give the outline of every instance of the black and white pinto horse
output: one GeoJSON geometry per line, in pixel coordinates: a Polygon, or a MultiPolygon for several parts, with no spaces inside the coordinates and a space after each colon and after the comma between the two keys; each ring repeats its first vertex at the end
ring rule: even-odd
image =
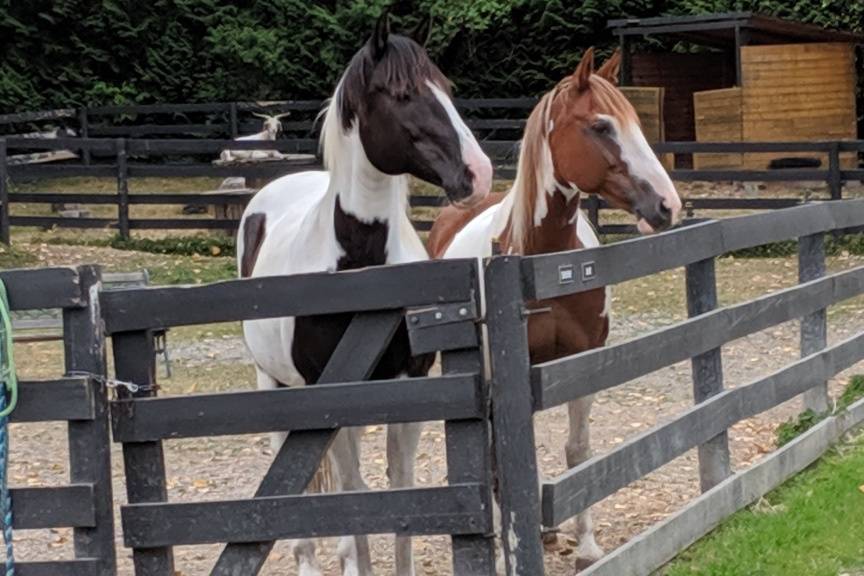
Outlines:
{"type": "MultiPolygon", "coordinates": [[[[428,254],[407,216],[409,175],[442,187],[453,204],[467,207],[485,198],[491,186],[492,165],[455,109],[450,97],[448,80],[429,59],[422,45],[410,37],[391,34],[387,14],[383,15],[368,43],[355,55],[343,75],[326,110],[322,134],[323,157],[327,171],[307,172],[282,177],[263,188],[252,200],[243,215],[238,236],[238,262],[242,278],[355,269],[370,266],[428,260],[428,254]]],[[[315,384],[351,319],[351,314],[260,320],[244,322],[245,339],[255,361],[259,389],[315,384]]],[[[419,424],[390,425],[387,440],[388,476],[392,488],[412,486],[414,482],[414,460],[421,429],[419,424]]],[[[333,489],[366,490],[359,467],[361,429],[344,429],[338,435],[328,455],[333,489]]],[[[397,332],[373,375],[374,379],[424,376],[432,365],[433,356],[412,357],[404,324],[397,332]]],[[[338,549],[343,575],[369,576],[372,572],[366,537],[342,537],[338,549]]],[[[301,576],[320,576],[313,540],[297,541],[294,550],[301,576]]],[[[410,538],[396,537],[395,562],[397,576],[413,576],[414,570],[410,538]]]]}

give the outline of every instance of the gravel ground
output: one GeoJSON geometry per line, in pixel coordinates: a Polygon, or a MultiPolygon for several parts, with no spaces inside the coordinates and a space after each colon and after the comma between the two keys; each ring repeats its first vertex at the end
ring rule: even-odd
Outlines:
{"type": "MultiPolygon", "coordinates": [[[[165,442],[171,501],[196,501],[250,496],[273,456],[266,435],[165,442]]],[[[689,363],[679,363],[597,396],[592,416],[593,447],[601,453],[612,449],[627,439],[675,416],[692,404],[689,363]]],[[[600,545],[609,551],[679,508],[698,493],[697,462],[692,451],[595,506],[595,521],[600,545]]],[[[184,377],[187,372],[222,374],[235,390],[254,386],[253,370],[235,329],[226,333],[176,334],[168,339],[178,375],[163,382],[167,394],[206,390],[207,380],[189,386],[184,377]]],[[[65,425],[14,425],[10,484],[18,486],[63,484],[68,476],[65,425]]],[[[781,367],[798,356],[798,323],[790,322],[723,347],[726,386],[739,386],[781,367]]],[[[735,467],[742,468],[773,449],[775,425],[797,414],[799,403],[795,400],[736,426],[729,432],[735,467]]],[[[567,415],[562,407],[539,415],[536,422],[538,460],[546,477],[564,471],[563,448],[567,430],[567,415]]],[[[612,341],[621,341],[681,318],[675,311],[634,312],[633,294],[627,292],[614,317],[612,341]]],[[[72,557],[70,530],[18,531],[18,557],[23,560],[72,557]]],[[[417,463],[419,485],[438,485],[446,480],[443,427],[432,423],[423,432],[417,463]]],[[[447,538],[415,538],[417,575],[450,574],[450,560],[447,538]]],[[[383,428],[370,426],[364,440],[364,473],[370,487],[386,488],[383,428]]],[[[220,546],[176,547],[177,575],[207,575],[220,546]]],[[[835,342],[864,329],[864,305],[858,302],[831,312],[830,341],[835,342]]],[[[552,576],[572,575],[575,544],[566,525],[557,545],[547,548],[547,574],[552,576]]],[[[18,359],[23,368],[44,377],[49,362],[58,362],[58,349],[47,344],[20,349],[18,359]]],[[[296,575],[289,543],[283,542],[276,547],[262,573],[269,575],[296,575]]],[[[373,537],[376,574],[393,574],[390,537],[373,537]]],[[[326,575],[338,574],[334,540],[327,539],[319,555],[326,575]]],[[[121,452],[114,447],[115,500],[125,502],[121,452]]],[[[118,535],[120,575],[131,576],[131,555],[118,535]]],[[[788,282],[788,275],[776,281],[771,278],[773,264],[765,262],[766,275],[757,282],[766,291],[788,282]]],[[[756,279],[737,277],[733,300],[748,297],[748,285],[756,279]]],[[[835,394],[853,369],[831,382],[835,394]]],[[[730,266],[717,276],[722,280],[730,266]]],[[[669,299],[680,302],[680,293],[669,299]]]]}

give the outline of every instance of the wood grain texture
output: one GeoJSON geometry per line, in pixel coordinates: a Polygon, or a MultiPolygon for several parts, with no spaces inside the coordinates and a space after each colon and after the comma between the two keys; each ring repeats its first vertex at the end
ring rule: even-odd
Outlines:
{"type": "MultiPolygon", "coordinates": [[[[745,141],[765,141],[837,139],[854,139],[857,134],[855,103],[855,90],[854,46],[849,44],[821,43],[759,46],[746,46],[741,49],[743,82],[742,115],[742,134],[745,141]]],[[[764,169],[772,159],[779,157],[803,156],[819,158],[827,167],[827,157],[822,154],[778,154],[744,155],[744,167],[754,169],[764,169]]]]}
{"type": "Polygon", "coordinates": [[[844,412],[823,421],[788,444],[763,459],[750,468],[733,476],[710,491],[695,499],[684,508],[623,545],[580,574],[584,576],[647,576],[675,557],[680,552],[708,533],[727,517],[754,502],[780,484],[803,470],[817,459],[846,432],[860,426],[864,419],[864,399],[844,412]]]}

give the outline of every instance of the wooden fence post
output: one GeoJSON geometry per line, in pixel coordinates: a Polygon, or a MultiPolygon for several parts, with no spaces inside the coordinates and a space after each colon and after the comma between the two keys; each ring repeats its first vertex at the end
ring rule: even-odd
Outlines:
{"type": "Polygon", "coordinates": [[[832,200],[842,200],[842,189],[843,185],[841,172],[840,161],[839,142],[831,142],[829,154],[829,186],[830,196],[832,200]]]}
{"type": "Polygon", "coordinates": [[[595,194],[589,194],[587,198],[588,220],[599,234],[600,227],[599,218],[599,197],[595,194]]]}
{"type": "Polygon", "coordinates": [[[118,138],[116,142],[117,182],[118,204],[118,222],[119,234],[121,238],[126,239],[130,238],[129,206],[128,171],[126,141],[122,138],[118,138]]]}
{"type": "Polygon", "coordinates": [[[229,114],[231,137],[232,139],[236,139],[239,134],[237,102],[231,102],[229,106],[229,114]]]}
{"type": "Polygon", "coordinates": [[[9,190],[7,156],[7,143],[5,138],[0,138],[0,242],[9,245],[11,240],[9,200],[9,190]]]}
{"type": "MultiPolygon", "coordinates": [[[[492,440],[490,421],[486,418],[482,420],[445,421],[445,431],[447,454],[448,483],[453,484],[459,483],[478,482],[491,488],[493,479],[492,472],[493,460],[491,452],[492,440]]],[[[487,535],[452,536],[453,576],[494,576],[496,572],[495,539],[493,533],[487,535]]],[[[477,372],[484,378],[483,349],[470,349],[442,353],[442,375],[477,372]]],[[[490,515],[493,504],[491,490],[484,496],[490,515]]],[[[478,342],[482,342],[482,338],[478,326],[478,342]]]]}
{"type": "Polygon", "coordinates": [[[533,425],[533,404],[530,382],[530,363],[527,335],[527,325],[521,275],[521,259],[517,257],[498,257],[491,260],[486,272],[487,317],[493,378],[493,429],[496,469],[500,499],[502,524],[501,531],[507,576],[535,576],[543,574],[544,569],[541,530],[539,483],[533,425]]]}
{"type": "MultiPolygon", "coordinates": [[[[110,433],[109,428],[109,407],[106,387],[101,384],[94,384],[92,400],[94,409],[93,420],[69,421],[68,428],[70,479],[73,484],[89,484],[93,486],[94,526],[87,528],[74,528],[74,548],[77,559],[93,558],[98,561],[98,576],[114,576],[116,572],[116,552],[115,547],[110,433]]],[[[106,372],[105,341],[99,308],[98,288],[101,282],[101,270],[95,266],[79,266],[78,271],[82,296],[87,307],[65,309],[63,317],[65,364],[67,373],[83,372],[104,377],[106,372]]]]}
{"type": "MultiPolygon", "coordinates": [[[[799,238],[799,283],[803,283],[825,276],[825,263],[824,234],[815,234],[799,238]]],[[[824,349],[827,345],[827,320],[826,309],[821,309],[801,319],[800,332],[800,356],[804,357],[824,349]]],[[[822,382],[803,394],[804,408],[812,410],[817,413],[823,413],[828,411],[830,407],[827,382],[822,382]]]]}
{"type": "MultiPolygon", "coordinates": [[[[123,445],[123,450],[128,502],[132,504],[167,502],[167,483],[162,442],[154,442],[128,443],[123,445]]],[[[145,387],[133,394],[122,388],[118,388],[118,396],[122,398],[155,396],[155,362],[152,334],[149,330],[114,334],[112,340],[116,379],[145,387]]],[[[136,576],[175,576],[173,553],[170,547],[133,549],[133,560],[136,576]]]]}
{"type": "MultiPolygon", "coordinates": [[[[686,268],[686,285],[688,316],[693,317],[710,311],[716,308],[718,303],[716,282],[715,259],[711,258],[690,264],[686,268]]],[[[706,492],[730,476],[731,470],[728,435],[725,431],[704,444],[700,445],[698,450],[699,456],[700,482],[702,491],[706,492]]],[[[723,391],[723,374],[721,348],[717,348],[691,358],[694,402],[698,404],[723,391]]]]}
{"type": "MultiPolygon", "coordinates": [[[[89,126],[88,111],[86,107],[80,109],[79,114],[79,135],[81,139],[89,139],[89,126]]],[[[89,148],[84,148],[82,151],[82,158],[84,165],[91,165],[91,152],[89,148]]]]}

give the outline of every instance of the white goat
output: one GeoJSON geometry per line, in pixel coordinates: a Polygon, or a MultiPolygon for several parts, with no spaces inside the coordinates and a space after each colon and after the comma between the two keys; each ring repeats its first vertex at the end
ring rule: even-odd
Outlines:
{"type": "MultiPolygon", "coordinates": [[[[282,131],[281,118],[291,115],[288,113],[280,114],[274,116],[256,113],[254,116],[264,119],[262,131],[257,133],[236,138],[235,141],[275,141],[278,135],[282,131]]],[[[223,150],[220,155],[221,161],[226,162],[237,160],[246,160],[279,159],[284,157],[278,150],[223,150]]]]}
{"type": "Polygon", "coordinates": [[[63,127],[57,127],[44,131],[27,133],[14,135],[14,136],[19,138],[40,139],[48,139],[67,138],[78,137],[75,131],[71,129],[63,127]]]}

